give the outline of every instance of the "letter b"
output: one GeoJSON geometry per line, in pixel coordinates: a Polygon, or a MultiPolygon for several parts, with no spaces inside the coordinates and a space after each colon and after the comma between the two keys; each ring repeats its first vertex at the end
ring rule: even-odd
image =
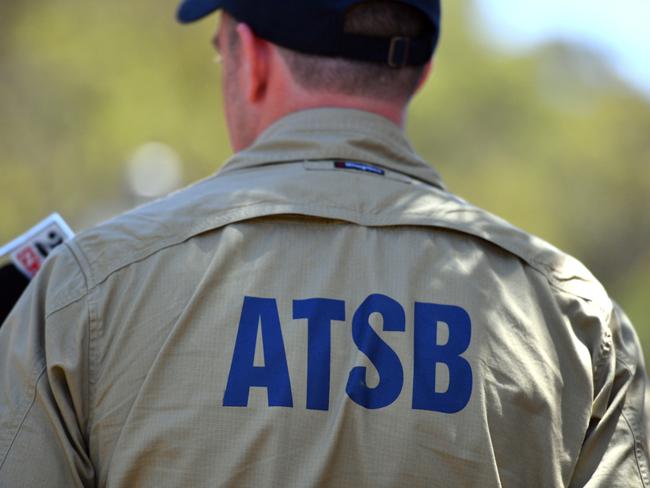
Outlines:
{"type": "Polygon", "coordinates": [[[415,303],[414,371],[412,408],[452,414],[463,410],[470,401],[472,390],[472,370],[468,361],[461,356],[469,347],[471,339],[471,320],[467,312],[460,307],[422,303],[415,303]],[[445,364],[449,372],[449,385],[445,393],[436,392],[436,364],[445,364]],[[447,324],[449,333],[447,343],[441,345],[436,342],[439,322],[447,324]]]}

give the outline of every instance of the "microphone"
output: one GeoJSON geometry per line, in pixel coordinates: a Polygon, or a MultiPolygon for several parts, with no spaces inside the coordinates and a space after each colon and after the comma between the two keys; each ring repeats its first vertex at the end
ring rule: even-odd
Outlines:
{"type": "Polygon", "coordinates": [[[31,280],[38,272],[49,254],[57,247],[75,235],[60,215],[55,213],[49,216],[22,235],[0,248],[0,264],[4,264],[0,269],[0,324],[2,324],[31,280]]]}

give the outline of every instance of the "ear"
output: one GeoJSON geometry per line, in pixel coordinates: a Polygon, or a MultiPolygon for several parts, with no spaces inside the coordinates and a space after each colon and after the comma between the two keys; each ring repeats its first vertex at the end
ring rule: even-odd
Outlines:
{"type": "Polygon", "coordinates": [[[245,97],[248,102],[253,104],[259,102],[264,96],[267,90],[269,78],[269,65],[271,53],[270,46],[268,42],[256,36],[248,25],[243,23],[239,23],[236,28],[241,42],[241,58],[239,61],[241,65],[244,86],[241,87],[245,97]]]}

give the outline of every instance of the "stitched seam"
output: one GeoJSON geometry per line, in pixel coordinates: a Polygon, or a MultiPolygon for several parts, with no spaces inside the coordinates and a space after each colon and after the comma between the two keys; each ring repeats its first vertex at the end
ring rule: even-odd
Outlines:
{"type": "Polygon", "coordinates": [[[87,313],[88,325],[86,343],[86,354],[85,365],[87,373],[87,381],[85,395],[85,399],[88,411],[87,425],[84,433],[89,450],[90,450],[90,432],[93,419],[94,407],[91,403],[91,399],[93,396],[91,391],[94,385],[94,377],[95,369],[93,366],[93,351],[92,338],[93,325],[95,321],[96,313],[94,310],[94,305],[89,295],[87,305],[87,313]]]}
{"type": "Polygon", "coordinates": [[[46,314],[45,317],[46,320],[51,318],[54,315],[82,300],[88,295],[85,291],[82,295],[67,303],[64,306],[58,307],[54,310],[46,314]]]}
{"type": "Polygon", "coordinates": [[[626,406],[622,408],[621,414],[633,439],[633,446],[636,465],[639,472],[639,477],[644,487],[647,487],[650,483],[648,468],[643,457],[643,448],[641,442],[636,437],[632,424],[625,413],[626,406]]]}
{"type": "Polygon", "coordinates": [[[83,299],[87,292],[87,290],[73,294],[71,293],[66,295],[58,301],[61,304],[56,305],[49,311],[47,311],[45,317],[48,318],[71,305],[80,300],[83,299]]]}
{"type": "MultiPolygon", "coordinates": [[[[261,200],[251,203],[232,207],[211,219],[203,225],[191,227],[180,238],[161,243],[158,247],[144,251],[135,255],[127,262],[121,263],[108,273],[94,279],[91,288],[98,286],[114,273],[132,264],[146,259],[163,250],[180,244],[200,234],[211,231],[235,222],[241,218],[247,219],[280,214],[299,214],[305,210],[315,211],[320,210],[328,210],[341,211],[348,214],[348,216],[363,217],[369,215],[376,220],[375,226],[388,225],[387,219],[377,218],[378,214],[364,214],[343,206],[327,205],[303,205],[299,208],[295,208],[293,212],[287,210],[277,211],[266,211],[259,215],[254,213],[255,207],[265,206],[269,203],[261,200]]],[[[272,205],[272,207],[286,207],[294,205],[281,203],[272,205]]],[[[417,215],[404,213],[404,215],[417,215]]]]}
{"type": "Polygon", "coordinates": [[[85,346],[86,350],[85,359],[85,369],[88,373],[87,378],[87,383],[84,385],[85,389],[84,400],[88,410],[87,415],[88,415],[87,422],[84,432],[84,437],[89,445],[89,437],[90,423],[92,409],[90,403],[90,388],[92,383],[91,379],[90,358],[91,327],[92,317],[91,303],[89,298],[90,292],[87,274],[84,270],[84,263],[81,262],[80,258],[83,258],[87,264],[86,256],[80,251],[81,256],[78,256],[70,244],[66,243],[67,248],[77,264],[84,280],[84,292],[79,299],[87,298],[87,317],[88,323],[85,346]]]}
{"type": "MultiPolygon", "coordinates": [[[[262,200],[255,202],[232,207],[214,217],[204,224],[188,228],[181,237],[164,242],[152,249],[148,249],[136,254],[126,262],[120,263],[111,271],[94,279],[90,289],[104,281],[115,272],[136,262],[141,261],[165,249],[182,243],[202,233],[211,231],[234,222],[241,218],[245,219],[282,214],[301,214],[306,211],[325,211],[344,212],[349,219],[353,217],[363,220],[370,219],[374,221],[365,225],[369,226],[402,226],[433,227],[455,231],[483,240],[508,253],[521,259],[544,276],[550,285],[554,285],[541,266],[528,256],[522,256],[489,239],[488,236],[483,236],[471,233],[459,226],[445,225],[441,222],[432,221],[428,224],[416,222],[402,222],[396,223],[376,213],[362,213],[348,207],[333,205],[324,205],[304,204],[297,206],[293,203],[283,203],[271,204],[268,209],[269,202],[262,200]],[[255,213],[256,208],[264,205],[265,211],[259,215],[255,213]]],[[[405,212],[401,215],[406,218],[422,218],[422,214],[405,212]]],[[[555,286],[558,290],[567,291],[562,288],[555,286]]]]}
{"type": "Polygon", "coordinates": [[[67,242],[63,244],[66,248],[68,252],[76,262],[84,282],[84,290],[76,293],[69,293],[65,294],[56,301],[60,304],[54,306],[50,311],[46,312],[46,318],[48,318],[85,297],[88,292],[88,280],[83,268],[73,249],[69,245],[67,242]]]}
{"type": "Polygon", "coordinates": [[[584,296],[577,294],[566,288],[562,287],[555,283],[549,275],[543,271],[534,266],[530,267],[540,272],[545,278],[549,285],[554,289],[561,292],[571,296],[572,297],[580,300],[585,303],[592,305],[598,308],[602,315],[607,313],[606,307],[597,302],[584,296]]]}
{"type": "Polygon", "coordinates": [[[79,267],[81,272],[84,277],[86,288],[87,294],[93,287],[94,289],[95,284],[92,280],[92,269],[89,263],[89,261],[82,248],[77,240],[73,240],[66,244],[74,257],[79,267]]]}
{"type": "Polygon", "coordinates": [[[17,426],[14,434],[11,441],[6,449],[6,451],[3,456],[2,461],[0,464],[0,470],[2,470],[12,448],[28,416],[36,401],[37,394],[38,388],[38,384],[46,371],[44,366],[36,378],[33,395],[32,399],[17,426]]]}

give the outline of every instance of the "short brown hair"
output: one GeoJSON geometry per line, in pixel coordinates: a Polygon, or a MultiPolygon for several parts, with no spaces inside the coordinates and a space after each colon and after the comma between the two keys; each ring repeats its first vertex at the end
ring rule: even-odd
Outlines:
{"type": "MultiPolygon", "coordinates": [[[[413,96],[424,71],[424,66],[408,66],[396,69],[384,64],[306,54],[280,47],[281,55],[289,67],[295,80],[303,87],[312,90],[322,90],[350,95],[397,100],[407,100],[413,96]]],[[[431,28],[426,16],[416,9],[406,4],[392,0],[371,0],[354,6],[346,15],[345,29],[347,33],[388,38],[396,36],[415,37],[425,34],[431,28]]]]}

